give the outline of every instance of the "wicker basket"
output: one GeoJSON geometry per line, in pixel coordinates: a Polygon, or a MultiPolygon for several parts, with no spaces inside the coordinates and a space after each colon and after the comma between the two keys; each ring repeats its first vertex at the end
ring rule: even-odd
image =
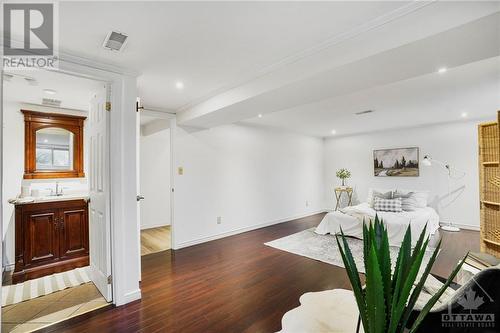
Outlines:
{"type": "Polygon", "coordinates": [[[481,251],[500,257],[500,163],[500,149],[499,122],[490,122],[479,125],[479,154],[481,214],[481,251]]]}

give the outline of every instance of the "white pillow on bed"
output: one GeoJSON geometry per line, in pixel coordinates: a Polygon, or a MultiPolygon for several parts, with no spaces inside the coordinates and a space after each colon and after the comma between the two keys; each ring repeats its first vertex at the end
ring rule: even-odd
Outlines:
{"type": "Polygon", "coordinates": [[[428,201],[429,191],[407,190],[397,189],[392,196],[397,199],[398,197],[402,199],[402,207],[404,211],[414,211],[418,209],[427,207],[428,201]]]}
{"type": "Polygon", "coordinates": [[[367,203],[373,208],[374,202],[374,195],[372,195],[376,192],[383,194],[385,194],[390,193],[390,197],[386,197],[382,196],[383,197],[386,199],[392,199],[392,194],[394,191],[394,189],[389,189],[373,188],[369,188],[368,193],[367,199],[367,203]]]}

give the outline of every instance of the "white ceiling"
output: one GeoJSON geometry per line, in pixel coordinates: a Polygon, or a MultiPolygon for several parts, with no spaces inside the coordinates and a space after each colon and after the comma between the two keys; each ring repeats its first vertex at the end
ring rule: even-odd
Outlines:
{"type": "Polygon", "coordinates": [[[373,44],[371,50],[380,50],[379,46],[389,39],[399,37],[406,34],[392,23],[384,26],[385,31],[374,30],[360,35],[355,40],[329,46],[325,49],[312,55],[304,57],[280,69],[262,76],[257,79],[234,88],[186,110],[179,115],[180,124],[202,127],[212,127],[253,117],[260,113],[266,114],[314,102],[408,79],[436,72],[439,67],[445,66],[453,68],[500,55],[500,13],[495,13],[453,28],[382,51],[360,57],[358,53],[349,53],[356,51],[361,52],[373,39],[380,43],[373,44]],[[338,56],[343,54],[348,52],[349,56],[338,56]],[[318,69],[311,73],[310,69],[318,69]]]}
{"type": "Polygon", "coordinates": [[[492,95],[498,80],[495,60],[487,60],[500,55],[500,2],[458,1],[307,2],[60,2],[60,51],[137,71],[139,95],[145,107],[156,110],[177,111],[179,124],[200,127],[210,127],[246,120],[255,124],[278,127],[318,136],[327,136],[333,127],[340,134],[377,130],[385,127],[455,120],[458,103],[470,109],[470,116],[474,117],[494,106],[495,99],[492,95]],[[107,33],[113,29],[129,35],[129,41],[122,52],[116,53],[103,49],[101,45],[107,33]],[[369,108],[377,111],[364,121],[350,117],[351,112],[369,108]],[[443,65],[451,68],[445,76],[436,76],[435,71],[443,65]],[[184,82],[184,90],[175,88],[176,81],[184,82]],[[252,119],[259,113],[264,114],[264,118],[252,119]]]}
{"type": "Polygon", "coordinates": [[[60,2],[60,48],[77,55],[134,69],[141,73],[138,82],[139,92],[144,105],[152,108],[176,109],[217,91],[249,72],[253,73],[288,56],[318,44],[329,38],[402,6],[404,2],[250,2],[60,2]],[[101,45],[107,33],[113,29],[128,34],[129,39],[122,53],[115,53],[103,49],[101,45]],[[176,89],[174,83],[180,79],[186,87],[181,91],[176,89]]]}
{"type": "Polygon", "coordinates": [[[414,78],[345,95],[281,111],[268,114],[261,118],[256,117],[244,122],[259,125],[277,127],[313,136],[324,137],[332,136],[331,130],[335,130],[336,136],[340,136],[373,131],[415,126],[454,121],[460,121],[469,119],[494,118],[496,110],[500,110],[500,56],[448,70],[445,74],[433,73],[414,78]],[[355,115],[355,113],[372,109],[373,113],[362,115],[355,115]]]}
{"type": "Polygon", "coordinates": [[[7,101],[42,105],[42,98],[47,98],[61,100],[61,108],[73,109],[85,111],[88,111],[90,99],[93,93],[99,89],[103,89],[104,84],[100,82],[52,71],[34,70],[24,70],[20,71],[7,72],[7,74],[12,74],[15,76],[9,81],[5,81],[3,86],[4,92],[4,99],[7,101]],[[36,85],[31,85],[24,79],[26,77],[35,79],[36,85]],[[50,89],[55,91],[55,94],[46,94],[43,89],[50,89]]]}

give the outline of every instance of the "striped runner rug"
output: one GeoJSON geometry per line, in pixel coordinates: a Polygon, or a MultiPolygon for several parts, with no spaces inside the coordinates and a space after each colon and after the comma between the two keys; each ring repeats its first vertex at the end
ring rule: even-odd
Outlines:
{"type": "Polygon", "coordinates": [[[90,282],[90,277],[89,266],[86,266],[68,271],[26,281],[18,284],[6,286],[2,286],[2,306],[14,304],[49,294],[85,283],[90,282]]]}

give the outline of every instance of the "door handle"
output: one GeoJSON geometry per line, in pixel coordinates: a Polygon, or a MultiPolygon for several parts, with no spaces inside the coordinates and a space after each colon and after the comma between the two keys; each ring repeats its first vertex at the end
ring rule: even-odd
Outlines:
{"type": "Polygon", "coordinates": [[[137,195],[137,198],[136,199],[138,202],[145,199],[145,197],[141,195],[137,195]]]}

